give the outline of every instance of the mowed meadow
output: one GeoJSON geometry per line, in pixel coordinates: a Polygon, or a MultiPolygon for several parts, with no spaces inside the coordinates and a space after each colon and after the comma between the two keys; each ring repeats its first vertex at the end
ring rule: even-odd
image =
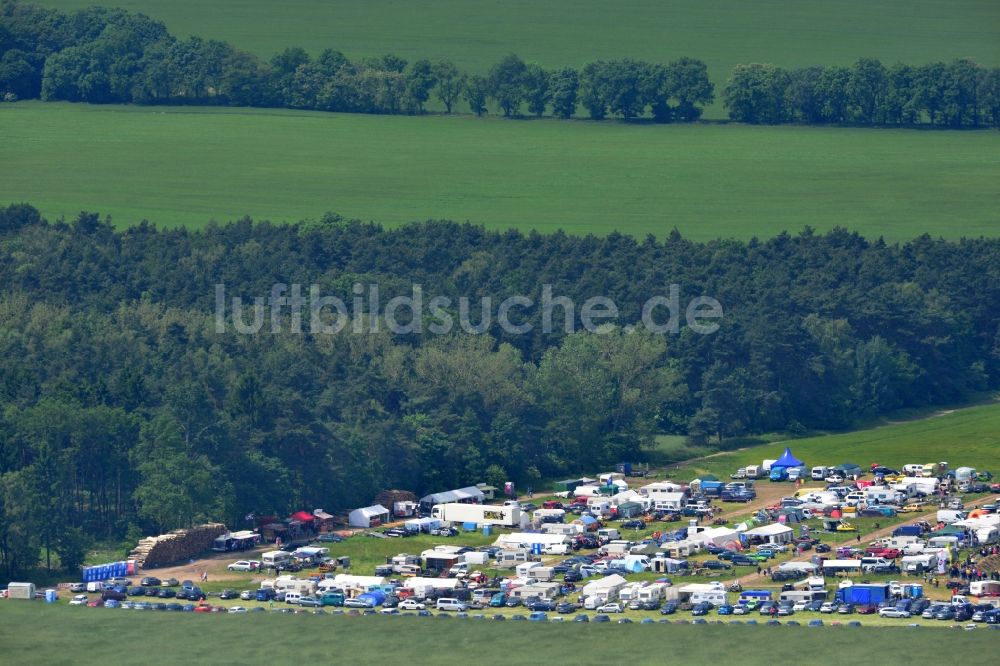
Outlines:
{"type": "Polygon", "coordinates": [[[968,466],[996,473],[1000,472],[1000,405],[995,398],[988,403],[956,410],[946,410],[930,416],[850,432],[776,442],[715,455],[681,464],[676,478],[691,478],[708,473],[725,479],[739,467],[760,463],[765,459],[779,459],[786,446],[790,447],[795,455],[809,466],[825,465],[830,466],[851,462],[866,468],[873,462],[899,469],[906,464],[922,464],[946,461],[954,468],[968,466]]]}
{"type": "MultiPolygon", "coordinates": [[[[718,93],[736,63],[767,62],[786,67],[849,64],[861,57],[877,57],[888,64],[899,60],[911,64],[968,57],[987,66],[1000,65],[1000,5],[994,0],[876,0],[714,0],[702,3],[696,0],[625,0],[613,3],[602,0],[509,0],[488,2],[464,0],[285,0],[277,3],[270,0],[101,0],[36,0],[40,4],[68,10],[99,4],[143,12],[166,23],[172,33],[224,40],[266,58],[290,46],[302,46],[315,55],[325,48],[340,50],[351,58],[394,53],[410,60],[447,58],[466,71],[482,72],[510,51],[545,67],[580,66],[593,60],[629,57],[662,63],[685,55],[706,61],[718,93]]],[[[719,102],[707,110],[706,118],[725,117],[719,102]]]]}
{"type": "Polygon", "coordinates": [[[110,214],[118,227],[148,220],[164,226],[194,226],[243,217],[288,221],[319,217],[325,210],[391,225],[434,218],[473,222],[493,228],[604,234],[614,231],[663,237],[675,227],[690,239],[769,237],[786,230],[794,233],[809,225],[821,231],[839,225],[875,238],[901,241],[925,232],[950,238],[997,234],[1000,222],[1000,133],[722,125],[657,126],[585,121],[479,119],[467,116],[392,117],[255,109],[70,105],[63,103],[22,102],[0,106],[4,159],[0,163],[0,201],[30,201],[50,218],[75,216],[81,209],[110,214]]]}

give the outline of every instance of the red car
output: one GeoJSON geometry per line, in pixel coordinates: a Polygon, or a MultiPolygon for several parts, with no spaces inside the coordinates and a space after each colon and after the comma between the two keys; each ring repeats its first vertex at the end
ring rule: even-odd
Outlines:
{"type": "Polygon", "coordinates": [[[870,605],[864,605],[866,606],[861,606],[856,609],[856,613],[865,615],[872,614],[876,614],[877,610],[876,606],[870,605]]]}
{"type": "Polygon", "coordinates": [[[206,613],[213,612],[213,607],[208,604],[202,603],[195,607],[194,612],[199,613],[206,613]]]}
{"type": "Polygon", "coordinates": [[[901,556],[902,552],[895,548],[890,548],[875,546],[866,548],[865,552],[866,554],[874,557],[881,557],[887,559],[895,559],[901,556]]]}

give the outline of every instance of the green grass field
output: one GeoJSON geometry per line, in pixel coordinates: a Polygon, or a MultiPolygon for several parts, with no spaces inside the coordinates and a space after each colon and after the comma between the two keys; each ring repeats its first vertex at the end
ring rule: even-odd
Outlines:
{"type": "Polygon", "coordinates": [[[1000,474],[1000,404],[994,403],[956,410],[942,415],[841,434],[778,442],[717,455],[680,465],[671,475],[680,478],[693,478],[699,474],[710,473],[725,479],[739,467],[759,463],[764,459],[778,459],[786,446],[790,446],[794,454],[808,465],[835,465],[846,462],[853,462],[865,468],[873,462],[896,467],[911,463],[920,464],[947,460],[952,467],[967,466],[1000,474]]]}
{"type": "MultiPolygon", "coordinates": [[[[548,67],[581,65],[591,60],[630,57],[663,62],[685,55],[705,60],[719,90],[735,63],[770,62],[785,66],[852,63],[862,56],[916,64],[968,56],[986,65],[1000,65],[1000,6],[992,0],[910,0],[903,6],[890,0],[839,0],[834,4],[817,0],[715,0],[706,3],[695,0],[628,0],[616,3],[599,0],[510,0],[486,2],[463,0],[368,0],[359,3],[340,0],[220,0],[209,3],[192,0],[36,0],[41,4],[69,10],[100,3],[140,11],[164,21],[174,34],[222,39],[267,58],[287,46],[302,46],[314,53],[330,46],[354,57],[392,52],[409,59],[448,58],[470,71],[483,71],[510,51],[548,67]]],[[[722,118],[724,111],[718,103],[707,115],[722,118]]]]}
{"type": "Polygon", "coordinates": [[[14,664],[117,664],[130,657],[162,664],[215,664],[300,662],[329,662],[363,664],[467,664],[471,663],[538,664],[664,663],[705,664],[737,659],[741,665],[788,663],[863,663],[882,653],[881,663],[903,663],[885,659],[889,655],[912,664],[938,664],[943,653],[967,666],[994,663],[997,635],[982,628],[971,632],[934,628],[893,628],[643,625],[543,624],[412,617],[374,617],[291,615],[212,615],[128,611],[46,605],[32,602],[5,602],[0,605],[5,661],[14,664]]]}
{"type": "Polygon", "coordinates": [[[0,163],[0,202],[30,201],[50,217],[73,216],[82,209],[110,214],[121,227],[146,219],[164,226],[200,226],[211,218],[226,221],[246,215],[278,221],[318,217],[326,210],[391,225],[434,218],[469,220],[489,227],[604,234],[612,230],[663,237],[675,226],[690,239],[769,237],[784,230],[796,233],[808,224],[823,231],[839,224],[873,237],[904,240],[925,232],[948,237],[994,235],[1000,227],[1000,132],[930,132],[829,128],[725,126],[633,126],[617,123],[500,120],[469,117],[387,117],[273,110],[93,106],[25,102],[0,106],[4,158],[0,163]]]}

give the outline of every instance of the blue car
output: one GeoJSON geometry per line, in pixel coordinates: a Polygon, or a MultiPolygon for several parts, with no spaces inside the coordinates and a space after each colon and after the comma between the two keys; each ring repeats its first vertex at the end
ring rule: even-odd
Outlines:
{"type": "Polygon", "coordinates": [[[541,611],[531,612],[528,618],[529,621],[538,622],[544,622],[548,621],[548,617],[546,613],[541,611]]]}
{"type": "Polygon", "coordinates": [[[727,604],[723,604],[718,609],[718,615],[733,615],[733,606],[727,604]]]}

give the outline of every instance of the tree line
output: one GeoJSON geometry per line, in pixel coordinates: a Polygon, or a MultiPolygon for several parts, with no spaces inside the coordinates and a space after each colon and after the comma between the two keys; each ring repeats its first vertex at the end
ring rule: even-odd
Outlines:
{"type": "Polygon", "coordinates": [[[1000,68],[985,68],[967,59],[957,60],[949,64],[938,62],[916,67],[900,63],[887,67],[876,59],[862,58],[852,66],[808,67],[788,70],[769,64],[749,64],[736,66],[724,91],[724,103],[732,120],[760,124],[798,123],[811,124],[846,124],[896,126],[928,125],[955,128],[1000,127],[1000,68]]]}
{"type": "Polygon", "coordinates": [[[0,565],[12,576],[46,548],[71,564],[90,538],[164,530],[209,517],[240,528],[247,513],[287,515],[298,508],[346,509],[368,503],[379,489],[398,487],[422,493],[484,481],[525,485],[648,457],[657,433],[685,434],[698,441],[719,441],[754,433],[844,428],[895,409],[956,401],[1000,386],[1000,239],[939,240],[924,236],[903,244],[888,244],[839,229],[821,235],[808,230],[767,240],[692,242],[673,232],[665,238],[494,232],[473,225],[434,221],[391,229],[332,216],[282,225],[245,220],[198,230],[160,229],[146,222],[120,231],[94,213],[49,223],[29,204],[0,209],[0,555],[0,565]],[[268,295],[274,282],[314,284],[350,303],[354,283],[379,285],[383,304],[421,284],[426,293],[500,300],[519,293],[539,301],[543,284],[578,303],[602,294],[617,303],[621,316],[605,334],[586,333],[576,311],[573,331],[545,332],[537,309],[524,314],[535,329],[517,336],[492,322],[480,333],[394,335],[364,326],[330,335],[266,330],[253,336],[215,330],[216,283],[244,299],[268,295]],[[685,298],[710,294],[725,308],[715,334],[626,332],[650,296],[667,294],[677,283],[685,298]]]}
{"type": "MultiPolygon", "coordinates": [[[[394,55],[353,60],[330,48],[313,57],[301,48],[288,48],[266,62],[224,42],[196,37],[180,40],[170,35],[164,24],[139,13],[96,7],[70,13],[9,0],[0,3],[0,98],[58,100],[95,103],[226,105],[383,114],[420,114],[434,98],[451,114],[464,101],[470,112],[482,116],[492,110],[507,117],[530,115],[572,118],[582,109],[591,118],[651,119],[656,122],[691,122],[716,98],[704,61],[685,57],[663,65],[629,59],[591,62],[578,69],[568,67],[548,70],[510,54],[481,75],[463,72],[450,61],[406,60],[394,55]]],[[[987,69],[967,60],[913,67],[899,63],[888,68],[877,60],[861,59],[852,67],[811,67],[789,70],[766,64],[736,65],[722,95],[731,120],[750,123],[784,123],[967,127],[1000,126],[1000,68],[987,69]]]]}
{"type": "Polygon", "coordinates": [[[163,23],[125,10],[94,7],[69,14],[11,0],[5,0],[0,10],[0,94],[10,99],[36,99],[97,103],[180,104],[274,107],[377,114],[422,114],[429,99],[436,98],[450,114],[461,100],[478,116],[487,113],[490,105],[508,118],[526,112],[569,119],[583,103],[594,119],[613,114],[629,119],[643,114],[648,105],[657,120],[695,120],[714,98],[705,63],[687,58],[662,66],[628,60],[591,63],[579,71],[567,67],[550,72],[511,53],[482,76],[463,73],[451,61],[407,60],[394,55],[353,60],[330,48],[313,58],[302,48],[289,48],[265,62],[224,42],[193,37],[180,41],[168,33],[163,23]]]}

